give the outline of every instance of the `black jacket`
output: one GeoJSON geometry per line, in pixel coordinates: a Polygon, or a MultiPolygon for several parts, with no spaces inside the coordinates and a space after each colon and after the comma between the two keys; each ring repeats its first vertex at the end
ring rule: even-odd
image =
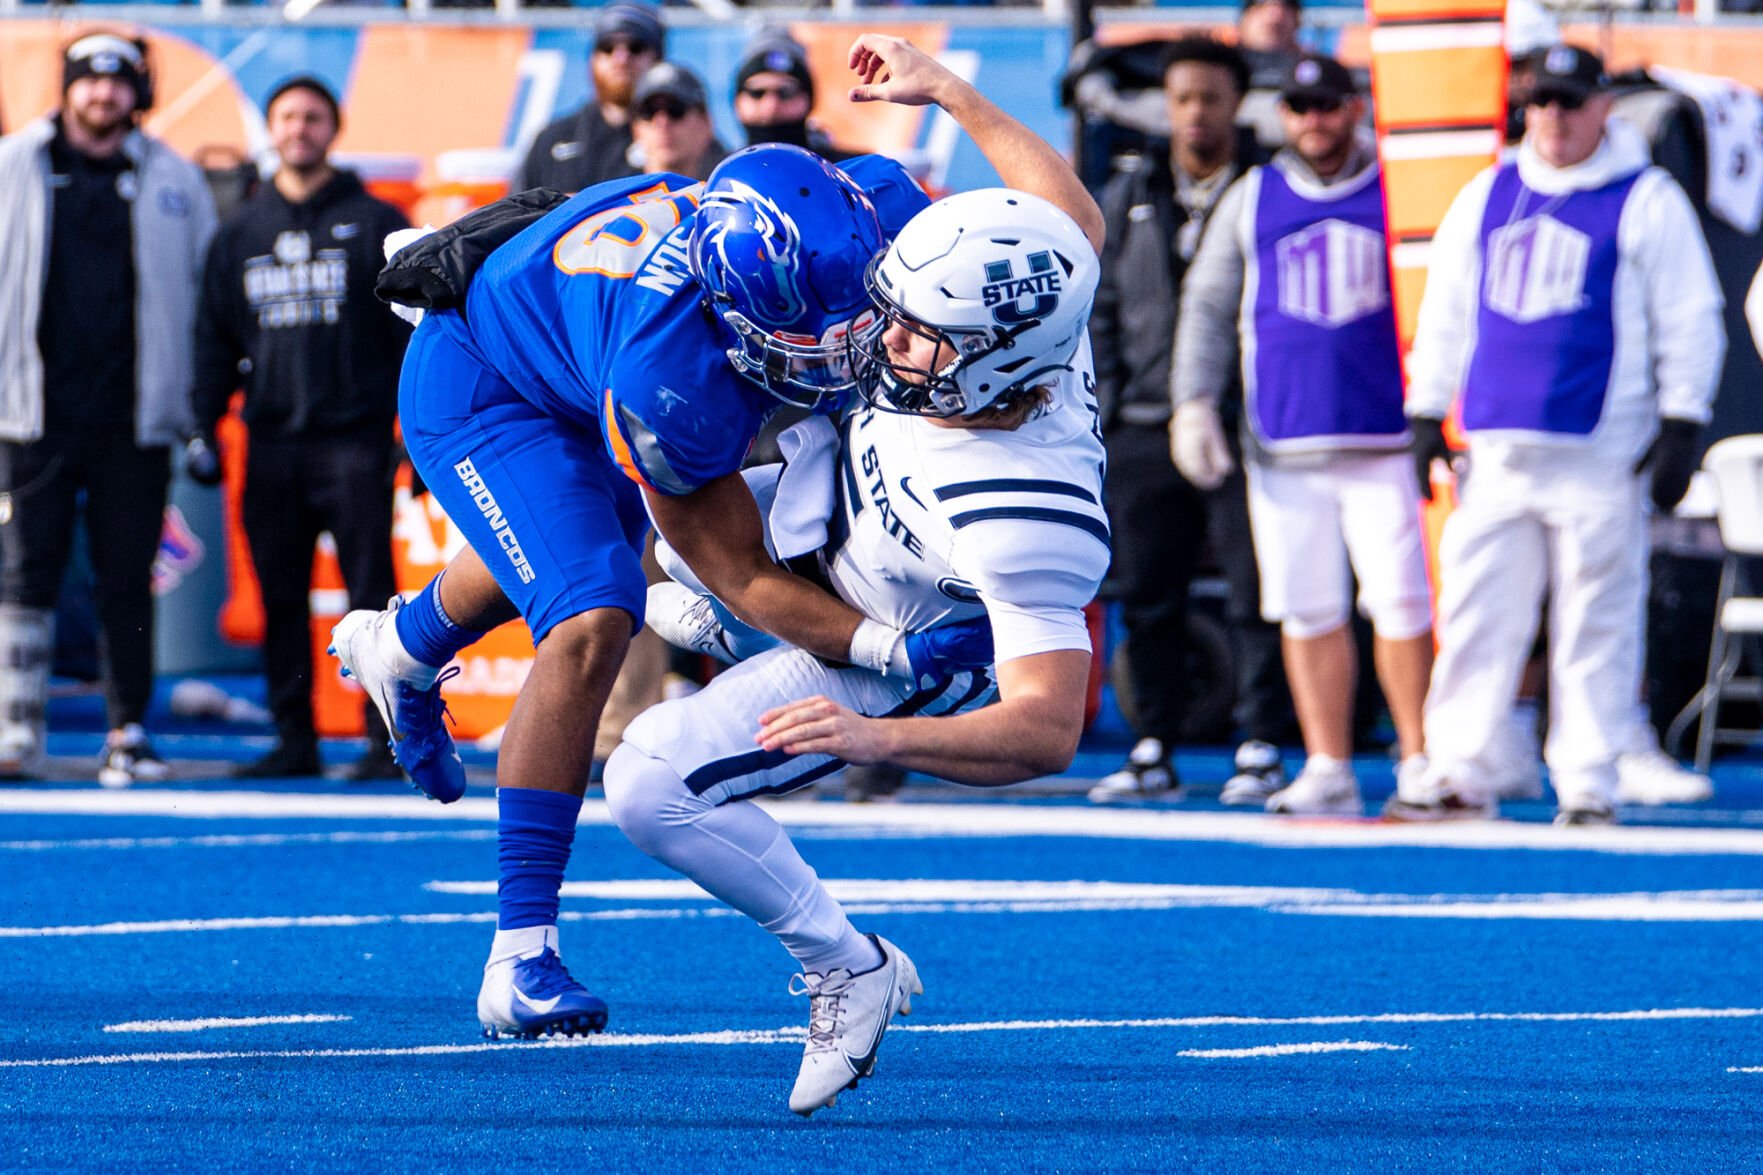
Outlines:
{"type": "Polygon", "coordinates": [[[303,204],[289,203],[272,184],[266,184],[221,226],[209,251],[197,328],[194,408],[198,430],[211,432],[238,386],[246,391],[244,418],[255,436],[287,439],[382,434],[388,438],[396,412],[399,371],[410,331],[373,292],[382,265],[384,237],[409,225],[398,209],[369,195],[353,172],[341,172],[303,204]],[[241,376],[241,361],[248,361],[248,373],[241,376]]]}
{"type": "Polygon", "coordinates": [[[545,126],[536,137],[511,186],[513,192],[544,187],[573,194],[595,184],[636,174],[638,169],[630,163],[627,154],[633,140],[629,126],[613,127],[604,121],[597,103],[590,100],[582,108],[545,126]]]}
{"type": "MultiPolygon", "coordinates": [[[[1166,152],[1159,151],[1138,157],[1138,166],[1121,169],[1109,180],[1100,199],[1107,229],[1100,280],[1090,325],[1101,421],[1105,430],[1121,424],[1161,427],[1170,416],[1170,370],[1181,285],[1188,266],[1177,247],[1177,236],[1189,213],[1180,205],[1166,152]]],[[[1268,155],[1247,133],[1240,136],[1231,182],[1250,166],[1267,161],[1268,155]]]]}

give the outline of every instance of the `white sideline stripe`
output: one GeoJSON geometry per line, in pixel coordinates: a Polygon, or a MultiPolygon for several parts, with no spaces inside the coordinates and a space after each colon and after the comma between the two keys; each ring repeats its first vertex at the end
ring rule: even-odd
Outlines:
{"type": "Polygon", "coordinates": [[[1369,1041],[1335,1041],[1280,1044],[1276,1045],[1230,1049],[1202,1049],[1180,1050],[1177,1055],[1190,1058],[1209,1059],[1234,1059],[1342,1052],[1408,1051],[1409,1046],[1369,1041]]]}
{"type": "Polygon", "coordinates": [[[360,844],[382,844],[443,840],[478,841],[494,840],[497,834],[492,830],[465,829],[400,832],[368,832],[346,831],[319,833],[216,835],[186,837],[90,838],[67,840],[38,840],[0,841],[0,851],[40,851],[203,847],[266,847],[286,845],[360,844]]]}
{"type": "Polygon", "coordinates": [[[1296,1017],[1250,1017],[1221,1015],[1193,1017],[1098,1020],[1088,1019],[983,1022],[956,1024],[894,1024],[889,1029],[894,1032],[957,1033],[965,1032],[1131,1028],[1343,1026],[1397,1024],[1435,1024],[1489,1022],[1524,1022],[1528,1023],[1658,1021],[1714,1019],[1742,1019],[1763,1017],[1763,1008],[1683,1009],[1649,1009],[1606,1012],[1572,1012],[1550,1013],[1526,1012],[1394,1013],[1296,1017]]]}
{"type": "MultiPolygon", "coordinates": [[[[1062,805],[945,804],[845,805],[782,801],[762,805],[785,826],[844,830],[855,836],[873,835],[872,829],[921,837],[1051,837],[1235,843],[1284,848],[1378,848],[1401,847],[1695,855],[1763,855],[1763,828],[1639,827],[1556,828],[1549,824],[1502,821],[1406,824],[1365,821],[1288,819],[1248,813],[1114,810],[1062,805]]],[[[152,816],[197,819],[295,819],[456,821],[494,824],[497,809],[493,797],[469,797],[447,806],[412,796],[153,790],[107,791],[96,789],[19,789],[0,792],[0,814],[106,815],[133,818],[152,816]]],[[[581,824],[611,824],[604,800],[583,804],[581,824]]]]}
{"type": "Polygon", "coordinates": [[[1300,906],[1281,909],[1282,913],[1373,918],[1515,919],[1644,922],[1763,922],[1763,901],[1675,900],[1673,895],[1655,895],[1590,895],[1580,898],[1548,902],[1511,901],[1455,902],[1432,904],[1385,904],[1300,906]]]}
{"type": "MultiPolygon", "coordinates": [[[[109,1054],[23,1059],[0,1059],[0,1069],[189,1062],[242,1059],[319,1059],[486,1054],[519,1048],[650,1047],[687,1044],[714,1045],[800,1044],[807,1033],[798,1026],[769,1030],[741,1030],[680,1034],[609,1034],[521,1044],[476,1043],[379,1048],[282,1050],[235,1050],[109,1054]]],[[[1544,1022],[1715,1019],[1763,1016],[1763,1009],[1707,1009],[1688,1008],[1579,1013],[1420,1013],[1298,1018],[1214,1017],[1146,1020],[1048,1020],[932,1025],[894,1024],[892,1032],[950,1033],[1095,1029],[1415,1023],[1446,1023],[1476,1021],[1539,1021],[1544,1022]]]]}
{"type": "Polygon", "coordinates": [[[1491,129],[1475,129],[1386,135],[1378,146],[1384,161],[1403,161],[1470,156],[1485,156],[1491,159],[1503,145],[1498,133],[1491,129]]]}
{"type": "Polygon", "coordinates": [[[1504,31],[1501,22],[1432,23],[1409,27],[1382,27],[1371,30],[1370,44],[1373,54],[1493,47],[1504,45],[1504,31]]]}
{"type": "Polygon", "coordinates": [[[1749,1066],[1745,1067],[1729,1067],[1727,1071],[1731,1073],[1753,1074],[1758,1073],[1763,1073],[1763,1066],[1749,1066]]]}
{"type": "MultiPolygon", "coordinates": [[[[314,929],[348,928],[390,924],[429,925],[494,923],[498,917],[495,911],[390,915],[325,915],[181,919],[38,927],[0,926],[0,938],[117,936],[139,934],[213,932],[243,930],[314,929]]],[[[738,916],[734,910],[721,908],[699,910],[680,909],[633,908],[592,911],[561,911],[558,921],[579,922],[642,920],[668,920],[738,916]]],[[[891,908],[869,909],[853,906],[848,913],[891,913],[891,908]]]]}
{"type": "MultiPolygon", "coordinates": [[[[826,878],[823,882],[833,897],[848,904],[871,903],[868,913],[1098,910],[1102,909],[1253,908],[1279,913],[1319,916],[1622,921],[1745,922],[1763,920],[1763,890],[1559,894],[1366,894],[1355,891],[1288,887],[1246,887],[1081,881],[826,878]]],[[[568,882],[562,888],[563,896],[577,899],[631,901],[715,901],[712,896],[687,879],[568,882]]],[[[438,894],[494,896],[497,883],[487,881],[431,881],[423,887],[438,894]]]]}
{"type": "MultiPolygon", "coordinates": [[[[1305,888],[1211,886],[1071,880],[854,879],[824,878],[823,882],[831,895],[842,902],[938,903],[955,902],[1045,903],[1054,902],[1184,901],[1197,904],[1258,906],[1279,901],[1318,903],[1363,900],[1364,895],[1348,890],[1305,888]]],[[[690,879],[622,880],[564,882],[561,895],[570,898],[627,901],[715,901],[714,897],[690,879]]],[[[496,881],[431,881],[423,889],[442,894],[489,896],[497,892],[496,881]]]]}
{"type": "MultiPolygon", "coordinates": [[[[1668,922],[1763,922],[1763,893],[1756,891],[1610,894],[1392,895],[1295,888],[1161,885],[1081,882],[829,880],[827,889],[854,915],[916,914],[1051,913],[1198,908],[1242,908],[1311,916],[1668,922]],[[1017,899],[1001,900],[1004,893],[1021,894],[1017,899]]],[[[38,927],[0,926],[0,938],[54,938],[254,930],[351,928],[375,925],[438,925],[494,922],[494,911],[405,914],[277,916],[135,921],[38,927]]],[[[566,883],[564,895],[579,898],[713,900],[689,881],[566,883]]],[[[667,920],[738,916],[730,908],[715,906],[707,908],[633,907],[560,912],[560,922],[667,920]]],[[[452,894],[494,893],[493,883],[432,883],[425,887],[452,894]]]]}
{"type": "Polygon", "coordinates": [[[298,1015],[170,1020],[133,1021],[104,1026],[102,1030],[107,1033],[155,1033],[190,1032],[221,1028],[237,1028],[275,1025],[346,1022],[352,1020],[352,1016],[335,1014],[302,1014],[298,1015]]]}

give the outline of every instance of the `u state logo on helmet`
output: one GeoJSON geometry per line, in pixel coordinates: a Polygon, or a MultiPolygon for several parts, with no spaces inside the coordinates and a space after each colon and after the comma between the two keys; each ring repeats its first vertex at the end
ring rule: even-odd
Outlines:
{"type": "Polygon", "coordinates": [[[1028,275],[1017,277],[1010,259],[986,263],[982,297],[985,305],[991,308],[993,320],[1003,326],[1017,326],[1044,318],[1057,308],[1061,289],[1060,277],[1050,252],[1043,250],[1027,255],[1028,275]]]}

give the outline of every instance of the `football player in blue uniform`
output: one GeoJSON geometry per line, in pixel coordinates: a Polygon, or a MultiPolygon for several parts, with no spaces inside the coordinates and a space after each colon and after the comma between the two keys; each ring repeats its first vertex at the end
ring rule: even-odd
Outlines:
{"type": "MultiPolygon", "coordinates": [[[[646,584],[639,559],[649,517],[708,585],[746,620],[811,652],[903,677],[989,660],[989,654],[948,656],[974,635],[957,627],[911,635],[869,619],[768,558],[758,510],[738,468],[762,422],[783,402],[831,412],[854,387],[848,336],[877,327],[862,281],[866,264],[928,200],[897,164],[872,156],[834,166],[799,148],[768,144],[731,155],[704,184],[668,174],[636,177],[588,188],[489,253],[457,308],[429,313],[412,339],[401,380],[400,413],[411,460],[471,546],[415,598],[380,612],[352,612],[334,629],[335,653],[385,714],[398,760],[425,794],[447,803],[464,793],[464,770],[442,723],[441,668],[485,631],[519,614],[532,630],[537,654],[504,733],[498,764],[499,922],[479,998],[479,1019],[490,1037],[599,1031],[607,1008],[562,967],[556,927],[560,887],[589,773],[598,717],[643,611],[646,584]]],[[[1012,140],[989,144],[990,122],[967,127],[998,166],[1012,140]]],[[[472,242],[455,238],[448,247],[469,256],[472,242]]]]}

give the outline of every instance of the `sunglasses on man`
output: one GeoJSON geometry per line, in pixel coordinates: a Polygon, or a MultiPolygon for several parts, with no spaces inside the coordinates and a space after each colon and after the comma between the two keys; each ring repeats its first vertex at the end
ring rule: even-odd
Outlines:
{"type": "Polygon", "coordinates": [[[1555,105],[1565,112],[1576,112],[1583,108],[1586,102],[1586,95],[1553,90],[1541,90],[1533,93],[1528,100],[1528,105],[1540,108],[1555,105]]]}
{"type": "Polygon", "coordinates": [[[1337,97],[1323,96],[1293,95],[1283,99],[1284,105],[1292,114],[1300,116],[1312,113],[1331,114],[1341,110],[1344,101],[1337,97]]]}
{"type": "Polygon", "coordinates": [[[594,46],[594,53],[602,55],[611,55],[622,47],[633,57],[648,53],[652,54],[656,51],[648,43],[629,38],[614,37],[597,41],[594,46]]]}
{"type": "Polygon", "coordinates": [[[678,120],[685,117],[696,108],[676,99],[663,97],[650,100],[644,104],[639,114],[643,118],[652,119],[658,115],[664,114],[671,119],[678,120]]]}
{"type": "Polygon", "coordinates": [[[749,85],[742,87],[741,94],[750,100],[759,101],[771,96],[780,102],[792,101],[802,96],[805,90],[797,83],[781,83],[773,86],[749,85]]]}

